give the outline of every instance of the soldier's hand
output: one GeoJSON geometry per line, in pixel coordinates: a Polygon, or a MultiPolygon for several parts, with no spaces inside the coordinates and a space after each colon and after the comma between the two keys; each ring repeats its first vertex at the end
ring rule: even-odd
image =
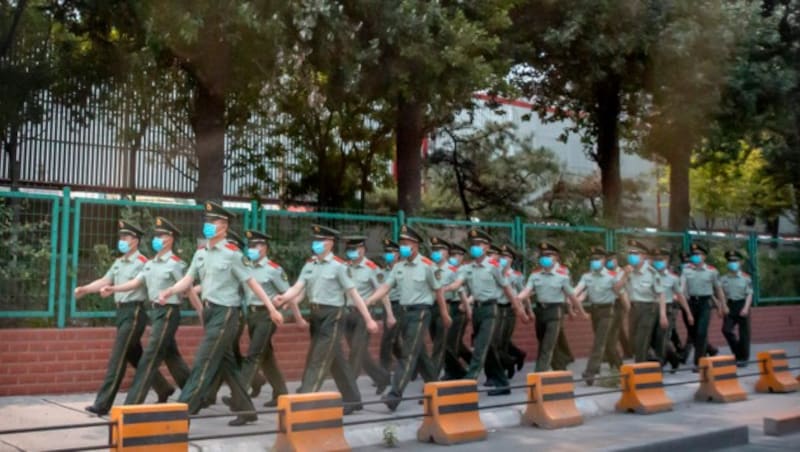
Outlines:
{"type": "Polygon", "coordinates": [[[397,323],[396,319],[394,315],[388,315],[386,319],[387,327],[390,329],[394,327],[397,323]]]}
{"type": "Polygon", "coordinates": [[[286,300],[282,294],[277,294],[279,295],[274,296],[271,301],[276,308],[280,307],[284,304],[286,300]]]}
{"type": "Polygon", "coordinates": [[[165,304],[167,299],[171,296],[172,296],[172,290],[173,289],[169,288],[160,292],[159,295],[158,300],[157,300],[159,304],[165,304]]]}
{"type": "Polygon", "coordinates": [[[108,285],[101,288],[99,294],[100,292],[101,297],[105,298],[113,294],[113,290],[112,286],[108,285]]]}
{"type": "Polygon", "coordinates": [[[270,313],[270,317],[273,322],[277,325],[282,325],[284,321],[282,314],[279,311],[275,310],[270,313]]]}
{"type": "Polygon", "coordinates": [[[472,309],[468,308],[467,307],[466,313],[465,311],[466,317],[468,322],[472,320],[472,309]]]}
{"type": "Polygon", "coordinates": [[[377,333],[379,328],[377,323],[373,320],[375,319],[370,318],[366,323],[366,325],[368,332],[372,334],[377,333]]]}
{"type": "Polygon", "coordinates": [[[634,271],[634,269],[632,265],[626,265],[623,270],[627,274],[629,274],[634,271]]]}
{"type": "Polygon", "coordinates": [[[452,324],[453,322],[451,316],[450,317],[449,313],[445,313],[442,317],[443,324],[445,328],[449,328],[452,324]]]}
{"type": "Polygon", "coordinates": [[[666,330],[668,328],[669,324],[668,320],[666,315],[662,314],[659,317],[659,323],[660,327],[662,330],[666,330]]]}
{"type": "Polygon", "coordinates": [[[82,286],[77,286],[74,291],[74,295],[76,299],[79,299],[86,295],[86,291],[84,287],[82,286]]]}
{"type": "Polygon", "coordinates": [[[308,322],[302,317],[298,317],[300,318],[296,318],[295,321],[301,328],[308,328],[308,322]]]}
{"type": "Polygon", "coordinates": [[[590,319],[590,315],[586,312],[587,311],[581,310],[580,315],[581,318],[585,320],[589,320],[590,319]]]}
{"type": "Polygon", "coordinates": [[[742,317],[747,317],[749,314],[749,310],[747,307],[743,307],[739,314],[742,317]]]}
{"type": "Polygon", "coordinates": [[[694,319],[691,313],[688,313],[686,317],[687,323],[691,326],[695,325],[694,324],[694,319]]]}

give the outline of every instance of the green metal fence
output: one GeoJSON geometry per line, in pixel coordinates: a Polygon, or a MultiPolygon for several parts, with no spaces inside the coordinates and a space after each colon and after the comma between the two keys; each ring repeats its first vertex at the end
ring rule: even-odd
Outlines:
{"type": "MultiPolygon", "coordinates": [[[[133,220],[148,230],[156,216],[168,217],[183,232],[178,244],[178,254],[188,262],[199,244],[202,226],[202,206],[73,197],[68,187],[60,196],[14,192],[0,192],[0,325],[81,325],[107,321],[114,313],[112,300],[92,295],[80,300],[73,299],[74,288],[102,276],[116,257],[117,219],[122,218],[133,220]]],[[[532,266],[538,241],[549,240],[560,246],[564,263],[577,275],[588,268],[588,250],[591,245],[603,245],[608,249],[624,251],[626,240],[636,238],[654,246],[665,246],[673,251],[673,263],[677,264],[678,252],[687,250],[694,240],[710,248],[710,262],[725,271],[724,251],[737,248],[749,256],[744,268],[754,276],[755,303],[800,303],[800,240],[758,238],[755,234],[739,235],[664,232],[647,229],[609,229],[598,227],[525,223],[518,217],[510,221],[467,221],[414,217],[406,218],[403,212],[391,216],[320,212],[300,212],[263,209],[254,202],[247,207],[230,209],[239,214],[231,228],[239,232],[251,228],[268,232],[272,237],[270,255],[284,266],[292,281],[310,254],[310,224],[317,223],[332,227],[345,234],[361,234],[367,237],[368,257],[382,264],[382,238],[397,238],[400,225],[409,224],[427,237],[435,235],[465,245],[467,228],[476,226],[487,230],[497,241],[514,244],[524,255],[522,266],[527,270],[532,266]]],[[[151,255],[149,236],[144,238],[141,248],[145,255],[151,255]]],[[[186,310],[187,317],[195,314],[186,310]]]]}

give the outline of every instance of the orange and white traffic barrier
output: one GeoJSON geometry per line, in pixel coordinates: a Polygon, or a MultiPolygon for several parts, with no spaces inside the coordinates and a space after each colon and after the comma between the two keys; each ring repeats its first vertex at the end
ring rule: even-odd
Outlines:
{"type": "Polygon", "coordinates": [[[568,371],[554,371],[548,372],[531,373],[527,375],[528,395],[528,402],[526,410],[523,416],[523,422],[532,425],[547,429],[552,429],[579,425],[583,423],[583,418],[575,403],[574,386],[572,373],[568,371]]]}
{"type": "Polygon", "coordinates": [[[279,432],[272,450],[277,452],[328,451],[349,451],[350,447],[345,439],[343,429],[343,408],[341,395],[336,392],[321,392],[317,393],[282,395],[278,398],[279,432]]]}
{"type": "Polygon", "coordinates": [[[770,350],[757,353],[761,375],[755,386],[756,391],[764,393],[766,392],[783,393],[794,392],[800,389],[800,383],[793,377],[789,371],[787,356],[784,350],[770,350]]]}
{"type": "Polygon", "coordinates": [[[663,387],[663,374],[660,364],[655,362],[644,362],[646,363],[627,364],[623,365],[620,370],[622,391],[621,397],[616,406],[616,410],[622,412],[633,412],[641,414],[649,414],[673,410],[673,402],[667,395],[663,387]]]}
{"type": "Polygon", "coordinates": [[[112,423],[111,442],[114,446],[110,450],[131,452],[138,451],[176,451],[188,451],[189,418],[187,405],[183,403],[169,403],[167,404],[113,406],[110,413],[112,423]]]}
{"type": "Polygon", "coordinates": [[[739,383],[735,358],[731,355],[726,356],[704,357],[700,359],[699,364],[700,386],[695,394],[695,400],[704,401],[724,402],[724,403],[740,401],[747,399],[747,394],[739,383]]]}
{"type": "Polygon", "coordinates": [[[478,410],[477,380],[455,380],[450,381],[425,383],[424,389],[424,408],[426,415],[417,434],[418,440],[422,442],[432,442],[448,445],[483,440],[488,436],[487,430],[480,418],[478,410]]]}

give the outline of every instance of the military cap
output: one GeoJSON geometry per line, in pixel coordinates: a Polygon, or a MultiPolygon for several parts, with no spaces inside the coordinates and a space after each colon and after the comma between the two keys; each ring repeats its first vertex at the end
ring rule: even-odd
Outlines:
{"type": "Polygon", "coordinates": [[[173,224],[163,217],[156,217],[154,232],[157,234],[168,234],[174,236],[180,235],[180,230],[173,224]]]}
{"type": "Polygon", "coordinates": [[[237,245],[240,249],[244,249],[245,248],[245,244],[243,239],[240,235],[235,232],[231,230],[227,231],[226,239],[230,242],[232,242],[237,245]]]}
{"type": "Polygon", "coordinates": [[[416,231],[407,225],[402,225],[400,232],[400,239],[412,240],[418,243],[422,243],[424,241],[421,235],[416,231]]]}
{"type": "Polygon", "coordinates": [[[383,238],[383,243],[384,251],[398,251],[399,247],[397,243],[392,240],[388,238],[383,238]]]}
{"type": "Polygon", "coordinates": [[[559,254],[560,252],[558,248],[556,246],[549,242],[545,241],[541,241],[538,245],[538,250],[539,248],[540,253],[545,254],[545,253],[550,254],[559,254]]]}
{"type": "Polygon", "coordinates": [[[658,248],[654,248],[652,254],[655,256],[661,256],[668,257],[671,255],[671,251],[669,248],[663,247],[656,247],[658,248]]]}
{"type": "Polygon", "coordinates": [[[649,247],[642,242],[634,239],[629,239],[627,242],[628,249],[631,250],[637,251],[644,254],[649,254],[649,247]]]}
{"type": "Polygon", "coordinates": [[[234,213],[226,209],[219,204],[212,201],[206,201],[204,207],[204,214],[206,218],[215,219],[221,219],[230,220],[235,218],[236,216],[234,213]]]}
{"type": "Polygon", "coordinates": [[[519,255],[517,251],[514,247],[509,244],[504,244],[500,246],[500,254],[516,259],[519,255]]]}
{"type": "Polygon", "coordinates": [[[253,244],[262,243],[266,244],[272,238],[268,234],[255,230],[246,230],[245,235],[249,244],[253,244]]]}
{"type": "Polygon", "coordinates": [[[617,257],[617,252],[612,250],[608,250],[610,251],[607,251],[606,256],[607,259],[613,259],[617,257]]]}
{"type": "Polygon", "coordinates": [[[726,260],[731,261],[736,261],[745,260],[745,256],[740,252],[736,250],[729,250],[725,252],[725,256],[726,260]]]}
{"type": "Polygon", "coordinates": [[[472,228],[468,234],[470,241],[474,242],[478,242],[482,241],[491,244],[492,238],[486,231],[476,228],[472,228]]]}
{"type": "Polygon", "coordinates": [[[347,246],[357,247],[358,246],[365,246],[366,237],[361,235],[353,235],[349,236],[341,237],[345,242],[347,246]]]}
{"type": "Polygon", "coordinates": [[[466,248],[459,245],[455,243],[451,242],[450,245],[449,253],[452,254],[462,254],[462,255],[466,254],[466,248]]]}
{"type": "Polygon", "coordinates": [[[602,247],[600,246],[591,246],[590,249],[590,255],[593,256],[609,256],[610,253],[602,247]]]}
{"type": "Polygon", "coordinates": [[[325,239],[334,240],[341,234],[337,230],[317,224],[311,225],[313,237],[319,239],[325,239]]]}
{"type": "Polygon", "coordinates": [[[126,234],[136,236],[138,239],[144,235],[144,231],[139,227],[133,223],[125,220],[118,220],[118,230],[119,234],[126,234]]]}
{"type": "Polygon", "coordinates": [[[708,253],[708,249],[702,245],[701,245],[697,243],[692,243],[690,247],[691,254],[702,253],[707,255],[708,253]]]}
{"type": "Polygon", "coordinates": [[[500,247],[492,243],[489,247],[489,253],[492,254],[501,254],[501,250],[500,247]]]}
{"type": "Polygon", "coordinates": [[[430,245],[431,249],[443,249],[448,250],[451,248],[451,244],[447,241],[439,237],[433,236],[435,237],[431,237],[430,241],[430,245]]]}
{"type": "Polygon", "coordinates": [[[686,263],[690,261],[690,257],[688,253],[685,252],[681,252],[680,254],[680,258],[682,263],[686,263]]]}

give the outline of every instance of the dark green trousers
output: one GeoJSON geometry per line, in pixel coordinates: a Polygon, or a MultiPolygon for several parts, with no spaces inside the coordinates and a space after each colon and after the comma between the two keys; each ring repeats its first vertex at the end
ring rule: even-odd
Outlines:
{"type": "MultiPolygon", "coordinates": [[[[467,325],[467,316],[460,308],[460,302],[449,302],[448,307],[452,322],[451,326],[447,332],[445,344],[444,363],[445,379],[461,379],[466,375],[466,371],[459,358],[465,359],[466,347],[463,342],[463,338],[467,325]]],[[[472,359],[469,353],[464,361],[467,362],[472,359]]]]}
{"type": "Polygon", "coordinates": [[[515,345],[512,338],[517,322],[517,318],[516,313],[510,304],[504,305],[499,305],[500,309],[500,313],[502,321],[498,339],[499,344],[498,346],[502,367],[505,369],[513,368],[518,360],[524,359],[525,352],[515,345]]]}
{"type": "MultiPolygon", "coordinates": [[[[127,362],[137,369],[143,351],[140,340],[145,329],[147,317],[143,302],[118,303],[116,313],[116,324],[117,332],[111,352],[106,373],[93,405],[101,411],[108,411],[113,404],[117,392],[125,374],[125,363],[127,362]]],[[[156,370],[152,380],[152,384],[158,395],[165,394],[172,390],[172,386],[168,383],[160,373],[156,370]]]]}
{"type": "Polygon", "coordinates": [[[204,317],[205,335],[194,357],[194,362],[189,379],[182,391],[178,402],[188,403],[188,409],[191,414],[198,412],[204,402],[209,396],[217,377],[224,379],[231,388],[231,410],[236,411],[254,411],[254,407],[247,393],[239,372],[239,365],[233,351],[234,345],[237,344],[240,324],[240,309],[236,307],[228,307],[205,302],[204,317]]]}
{"type": "Polygon", "coordinates": [[[349,357],[348,361],[354,376],[358,377],[363,369],[376,385],[381,386],[388,386],[390,378],[389,372],[378,365],[369,352],[369,346],[370,336],[367,330],[365,321],[356,308],[350,308],[346,318],[346,326],[345,335],[349,348],[349,357]]]}
{"type": "Polygon", "coordinates": [[[190,374],[190,370],[180,353],[175,339],[175,335],[180,323],[180,305],[165,305],[153,304],[148,313],[151,323],[150,337],[138,365],[131,387],[128,392],[125,402],[126,405],[139,404],[144,402],[148,391],[159,372],[159,367],[163,361],[179,387],[183,388],[190,374]]]}
{"type": "Polygon", "coordinates": [[[728,342],[729,346],[737,361],[748,361],[750,353],[750,316],[742,317],[740,313],[745,304],[745,300],[728,300],[728,311],[723,320],[722,332],[728,342]],[[738,338],[734,331],[738,326],[738,338]]]}
{"type": "Polygon", "coordinates": [[[657,320],[653,332],[653,349],[663,366],[667,361],[678,360],[678,351],[671,341],[671,337],[676,327],[676,320],[680,307],[675,303],[669,303],[666,307],[666,311],[668,323],[667,329],[660,328],[657,320]]]}
{"type": "Polygon", "coordinates": [[[621,300],[618,298],[614,304],[614,311],[611,323],[610,322],[605,348],[604,361],[607,362],[612,369],[619,369],[623,363],[618,344],[623,343],[623,354],[627,343],[627,336],[622,325],[627,317],[621,300]]]}
{"type": "Polygon", "coordinates": [[[653,329],[658,326],[659,314],[659,304],[655,302],[632,302],[632,308],[631,313],[633,321],[632,336],[634,359],[636,363],[646,362],[648,359],[648,352],[650,348],[653,329]]]}
{"type": "Polygon", "coordinates": [[[431,316],[431,307],[424,305],[414,305],[410,306],[400,306],[399,311],[398,324],[401,355],[397,362],[392,380],[392,387],[388,397],[401,397],[405,388],[418,368],[425,382],[434,381],[436,377],[432,362],[425,347],[424,335],[429,332],[431,316]]]}
{"type": "Polygon", "coordinates": [[[561,327],[563,312],[563,304],[559,303],[544,304],[538,303],[535,309],[536,322],[535,326],[537,338],[539,345],[538,354],[535,369],[536,372],[551,371],[551,366],[561,327]]]}
{"type": "MultiPolygon", "coordinates": [[[[392,367],[392,355],[398,360],[402,352],[398,341],[398,335],[399,329],[397,324],[390,329],[387,324],[387,317],[384,313],[383,322],[383,330],[380,344],[379,359],[381,368],[388,372],[392,367]]],[[[399,301],[391,301],[392,310],[396,318],[399,316],[399,301]]]]}
{"type": "Polygon", "coordinates": [[[474,345],[472,357],[466,372],[465,379],[477,379],[484,367],[487,375],[494,380],[497,386],[508,386],[508,380],[500,360],[497,338],[500,326],[500,309],[495,302],[476,304],[473,311],[473,317],[474,345]]]}
{"type": "Polygon", "coordinates": [[[354,375],[342,350],[341,343],[342,334],[344,329],[344,318],[345,308],[315,304],[311,304],[310,329],[311,341],[299,393],[311,393],[319,391],[328,373],[332,376],[344,402],[361,402],[361,396],[354,375]]]}
{"type": "MultiPolygon", "coordinates": [[[[231,350],[238,369],[240,369],[240,374],[244,362],[244,358],[241,352],[240,343],[246,324],[246,317],[240,309],[238,327],[235,340],[232,343],[231,350]]],[[[223,383],[227,383],[230,388],[233,382],[228,381],[229,374],[225,374],[218,372],[211,387],[207,393],[205,400],[206,400],[206,404],[212,405],[216,403],[218,393],[223,383]]],[[[246,388],[249,383],[247,380],[243,380],[246,388]]]]}
{"type": "Polygon", "coordinates": [[[565,333],[565,317],[562,315],[556,344],[551,363],[552,370],[566,370],[570,363],[574,362],[574,358],[565,333]]]}
{"type": "Polygon", "coordinates": [[[590,309],[592,326],[594,337],[592,349],[583,377],[591,377],[598,374],[604,357],[606,353],[605,349],[608,342],[609,331],[614,318],[614,303],[607,305],[592,305],[590,309]]]}
{"type": "Polygon", "coordinates": [[[285,380],[277,364],[271,340],[277,329],[266,308],[262,306],[249,306],[247,318],[247,327],[250,339],[248,349],[243,359],[242,372],[242,381],[246,384],[255,385],[257,372],[260,368],[272,388],[272,399],[277,399],[279,395],[289,394],[285,380]]]}

